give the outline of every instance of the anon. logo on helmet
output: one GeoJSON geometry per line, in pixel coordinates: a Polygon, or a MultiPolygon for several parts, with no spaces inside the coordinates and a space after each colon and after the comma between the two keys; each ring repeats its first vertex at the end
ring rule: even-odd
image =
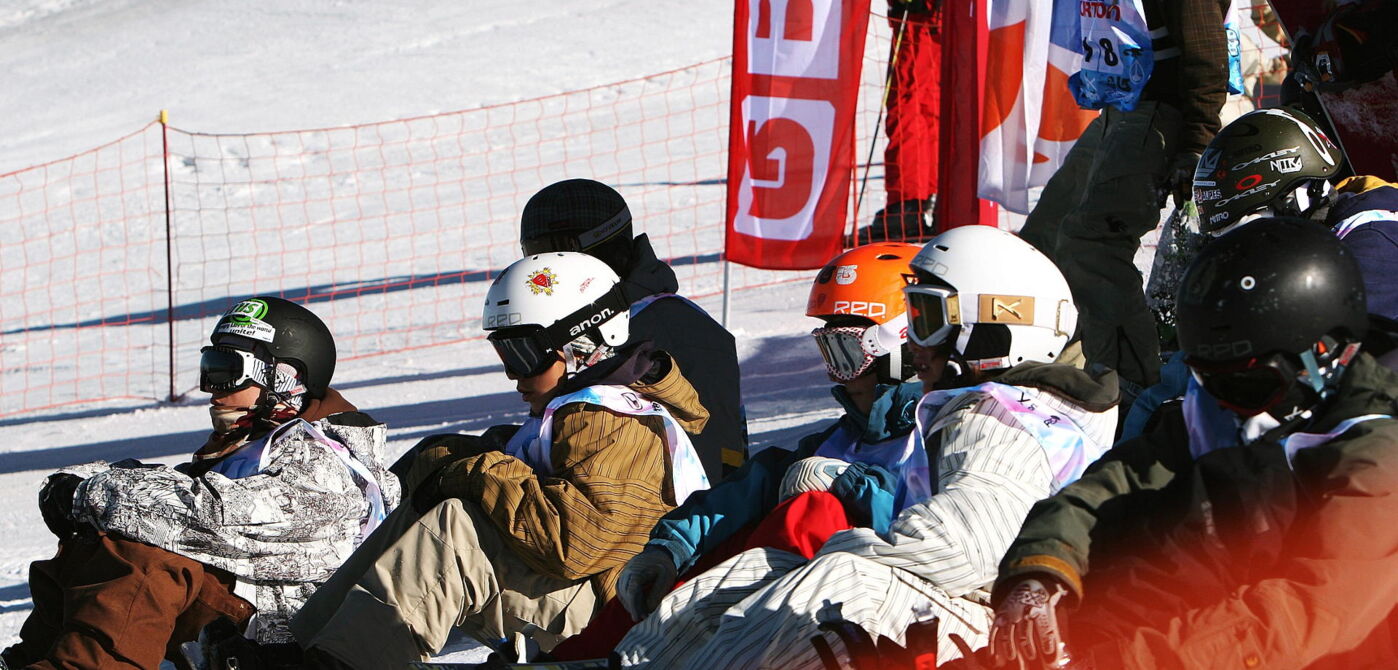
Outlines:
{"type": "Polygon", "coordinates": [[[526,282],[532,293],[536,295],[540,294],[551,295],[557,283],[557,278],[556,274],[552,272],[550,268],[545,267],[530,275],[526,282]]]}

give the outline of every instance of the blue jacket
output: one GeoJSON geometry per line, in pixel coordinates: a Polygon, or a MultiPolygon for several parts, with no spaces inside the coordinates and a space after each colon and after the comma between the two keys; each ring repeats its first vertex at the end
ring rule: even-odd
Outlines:
{"type": "Polygon", "coordinates": [[[1370,177],[1356,177],[1344,181],[1338,187],[1341,193],[1328,215],[1327,222],[1355,256],[1364,279],[1368,312],[1391,319],[1398,319],[1398,283],[1392,279],[1398,275],[1398,186],[1370,177]]]}
{"type": "MultiPolygon", "coordinates": [[[[914,426],[914,411],[921,394],[921,384],[914,382],[900,385],[879,385],[876,399],[867,417],[855,409],[843,386],[832,387],[832,394],[847,412],[838,421],[825,429],[802,438],[794,451],[770,447],[750,458],[742,467],[707,490],[694,493],[683,504],[661,518],[651,533],[647,547],[663,548],[671,553],[680,574],[690,568],[699,557],[712,550],[742,529],[763,520],[778,504],[779,487],[787,468],[798,460],[812,456],[824,441],[843,426],[861,436],[861,443],[881,442],[910,433],[914,426]]],[[[886,526],[891,521],[893,506],[892,492],[882,488],[874,477],[866,476],[839,496],[846,506],[864,509],[875,528],[886,526]]]]}

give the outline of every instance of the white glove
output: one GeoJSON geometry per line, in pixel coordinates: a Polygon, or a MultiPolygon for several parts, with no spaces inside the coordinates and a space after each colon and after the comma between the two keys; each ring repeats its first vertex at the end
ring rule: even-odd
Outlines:
{"type": "Polygon", "coordinates": [[[677,571],[670,553],[663,549],[647,548],[628,561],[617,580],[618,597],[622,604],[634,621],[639,622],[658,607],[660,600],[672,590],[677,579],[677,571]]]}
{"type": "Polygon", "coordinates": [[[1052,668],[1065,667],[1068,660],[1057,619],[1056,606],[1067,591],[1062,585],[1050,579],[1025,578],[1015,582],[997,609],[990,637],[990,645],[996,666],[1011,665],[1021,667],[1032,667],[1029,662],[1038,660],[1037,666],[1052,668]]]}

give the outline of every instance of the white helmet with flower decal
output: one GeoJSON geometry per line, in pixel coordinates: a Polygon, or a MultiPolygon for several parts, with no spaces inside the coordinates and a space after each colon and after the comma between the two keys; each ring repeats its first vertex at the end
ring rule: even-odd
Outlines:
{"type": "Polygon", "coordinates": [[[555,352],[562,354],[570,372],[575,372],[610,356],[613,349],[625,343],[629,336],[629,305],[622,293],[620,279],[606,263],[590,255],[574,252],[553,252],[526,257],[512,264],[496,277],[486,296],[483,327],[511,373],[521,376],[536,374],[557,359],[555,352]]]}

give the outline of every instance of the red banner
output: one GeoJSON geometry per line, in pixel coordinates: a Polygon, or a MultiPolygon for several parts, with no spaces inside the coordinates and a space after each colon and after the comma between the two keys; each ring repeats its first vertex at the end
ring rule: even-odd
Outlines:
{"type": "Polygon", "coordinates": [[[855,158],[854,118],[870,0],[736,0],[728,181],[726,254],[729,261],[767,269],[816,269],[841,251],[855,158]]]}

